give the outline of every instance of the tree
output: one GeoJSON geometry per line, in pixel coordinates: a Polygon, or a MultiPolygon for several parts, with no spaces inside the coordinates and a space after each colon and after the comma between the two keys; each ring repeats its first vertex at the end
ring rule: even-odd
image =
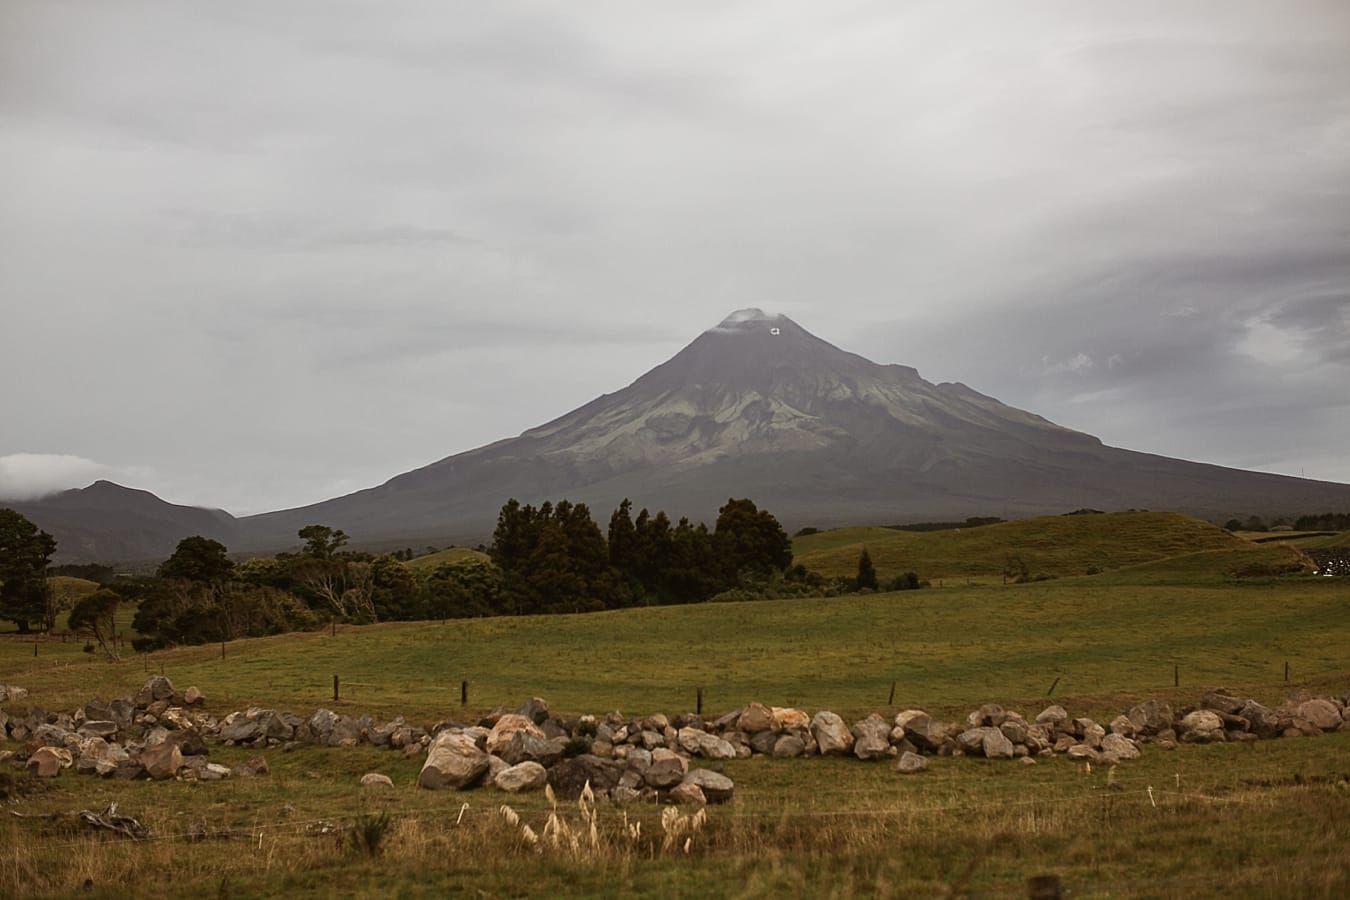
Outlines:
{"type": "Polygon", "coordinates": [[[876,590],[879,586],[877,575],[868,550],[864,545],[859,558],[857,575],[855,581],[856,589],[861,590],[867,589],[876,590]]]}
{"type": "Polygon", "coordinates": [[[502,573],[494,563],[471,557],[458,562],[441,564],[426,576],[424,587],[429,613],[438,618],[458,618],[490,615],[505,612],[501,605],[502,585],[502,573]]]}
{"type": "Polygon", "coordinates": [[[49,600],[50,591],[46,576],[50,558],[57,548],[54,538],[13,509],[0,509],[0,618],[9,619],[17,623],[19,634],[30,633],[30,623],[47,621],[52,610],[49,600]]]}
{"type": "Polygon", "coordinates": [[[181,540],[173,553],[157,570],[158,577],[165,579],[180,579],[195,583],[218,584],[230,579],[235,564],[228,558],[226,546],[215,540],[200,536],[192,536],[181,540]]]}
{"type": "Polygon", "coordinates": [[[333,558],[337,551],[348,542],[348,537],[342,530],[319,524],[312,524],[302,527],[298,532],[298,536],[306,542],[302,550],[302,555],[325,560],[333,558]]]}
{"type": "Polygon", "coordinates": [[[100,589],[78,601],[68,618],[68,626],[71,631],[94,639],[110,660],[119,660],[120,656],[115,639],[115,620],[117,611],[123,598],[116,592],[106,589],[100,589]]]}
{"type": "Polygon", "coordinates": [[[785,571],[792,561],[791,540],[776,519],[766,510],[759,510],[750,499],[730,499],[719,511],[713,535],[713,540],[723,572],[729,583],[738,581],[742,572],[757,577],[766,577],[772,573],[785,571]]]}

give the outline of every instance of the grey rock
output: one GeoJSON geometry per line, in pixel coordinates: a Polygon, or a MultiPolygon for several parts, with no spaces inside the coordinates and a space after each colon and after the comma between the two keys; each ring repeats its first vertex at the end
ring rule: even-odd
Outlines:
{"type": "Polygon", "coordinates": [[[811,730],[822,755],[836,754],[841,755],[847,754],[853,749],[854,737],[839,715],[829,711],[818,711],[812,719],[811,730]]]}
{"type": "Polygon", "coordinates": [[[515,714],[522,716],[537,726],[542,726],[549,718],[550,712],[548,703],[542,698],[532,697],[516,710],[515,714]]]}
{"type": "Polygon", "coordinates": [[[442,789],[446,788],[465,789],[475,786],[489,770],[488,754],[479,749],[473,738],[465,734],[443,732],[431,743],[427,758],[419,774],[418,783],[420,787],[428,789],[442,789]]]}
{"type": "Polygon", "coordinates": [[[1173,711],[1169,704],[1156,700],[1148,700],[1131,708],[1127,713],[1128,717],[1136,727],[1137,735],[1156,735],[1173,727],[1174,717],[1173,711]]]}
{"type": "Polygon", "coordinates": [[[662,748],[653,751],[651,764],[644,773],[644,779],[647,785],[659,789],[664,789],[672,787],[682,781],[688,770],[688,764],[685,759],[672,751],[662,748]]]}
{"type": "Polygon", "coordinates": [[[548,770],[548,782],[560,798],[574,800],[580,797],[585,785],[589,783],[595,796],[607,796],[618,784],[623,771],[623,764],[586,754],[564,760],[548,770]]]}
{"type": "Polygon", "coordinates": [[[512,793],[542,790],[548,780],[548,771],[543,765],[533,761],[525,761],[508,768],[497,774],[494,779],[494,783],[499,789],[512,793]]]}
{"type": "Polygon", "coordinates": [[[734,783],[730,778],[721,773],[708,769],[691,769],[683,779],[682,784],[692,784],[698,786],[707,802],[713,804],[720,804],[728,801],[732,798],[734,791],[734,783]]]}
{"type": "Polygon", "coordinates": [[[707,802],[704,794],[698,785],[682,782],[671,789],[669,793],[669,800],[678,805],[703,805],[707,802]]]}
{"type": "Polygon", "coordinates": [[[906,752],[901,755],[897,764],[897,771],[903,774],[916,774],[927,770],[929,765],[928,759],[916,753],[906,752]]]}
{"type": "Polygon", "coordinates": [[[855,723],[851,731],[854,741],[854,755],[861,760],[872,760],[890,757],[893,751],[890,742],[890,724],[879,715],[873,714],[865,719],[855,723]]]}

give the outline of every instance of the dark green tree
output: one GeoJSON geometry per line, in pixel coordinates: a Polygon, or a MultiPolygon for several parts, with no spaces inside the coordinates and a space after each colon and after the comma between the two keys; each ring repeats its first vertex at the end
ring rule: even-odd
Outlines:
{"type": "Polygon", "coordinates": [[[313,524],[302,527],[298,532],[298,536],[306,542],[301,551],[303,555],[320,559],[331,559],[348,541],[348,536],[340,529],[336,530],[328,526],[320,524],[313,524]]]}
{"type": "Polygon", "coordinates": [[[163,579],[179,579],[197,583],[214,584],[222,583],[230,578],[235,564],[228,558],[226,546],[216,540],[200,536],[192,536],[181,540],[172,555],[159,568],[156,575],[163,579]]]}
{"type": "Polygon", "coordinates": [[[425,618],[426,610],[420,582],[412,570],[392,554],[385,554],[375,558],[371,564],[371,595],[376,619],[380,621],[407,621],[425,618]]]}
{"type": "Polygon", "coordinates": [[[93,639],[104,653],[113,661],[120,658],[115,638],[116,614],[123,599],[121,595],[109,589],[99,589],[80,600],[74,607],[68,618],[68,628],[73,632],[93,639]]]}
{"type": "Polygon", "coordinates": [[[13,509],[0,509],[0,617],[16,622],[20,634],[30,633],[32,622],[50,623],[51,614],[50,591],[46,576],[51,556],[57,547],[54,538],[13,509]]]}
{"type": "Polygon", "coordinates": [[[766,577],[772,573],[785,571],[792,562],[791,540],[775,518],[766,510],[760,510],[750,499],[731,499],[720,509],[713,535],[713,541],[724,578],[731,584],[736,582],[744,575],[761,578],[766,577]]]}
{"type": "Polygon", "coordinates": [[[877,574],[872,562],[869,551],[864,546],[860,554],[855,582],[856,589],[861,590],[867,589],[876,590],[879,586],[877,574]]]}
{"type": "Polygon", "coordinates": [[[435,618],[458,618],[491,615],[506,612],[502,604],[503,580],[501,570],[491,562],[473,557],[453,563],[442,563],[426,576],[423,589],[425,593],[428,613],[435,618]]]}

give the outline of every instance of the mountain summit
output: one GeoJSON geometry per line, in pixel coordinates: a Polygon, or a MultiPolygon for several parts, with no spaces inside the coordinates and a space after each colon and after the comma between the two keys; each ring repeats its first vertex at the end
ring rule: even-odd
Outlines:
{"type": "Polygon", "coordinates": [[[819,339],[785,316],[747,308],[733,313],[670,359],[627,386],[513,438],[451,456],[370,489],[315,505],[238,520],[246,545],[259,548],[293,543],[297,528],[316,521],[342,528],[359,541],[480,540],[490,533],[498,508],[510,496],[527,503],[562,497],[588,503],[600,518],[627,496],[637,505],[709,521],[729,496],[749,496],[791,526],[962,518],[972,515],[1020,516],[1081,508],[1165,508],[1209,516],[1303,511],[1350,503],[1350,486],[1241,471],[1117,449],[955,383],[932,384],[909,366],[877,364],[819,339]]]}

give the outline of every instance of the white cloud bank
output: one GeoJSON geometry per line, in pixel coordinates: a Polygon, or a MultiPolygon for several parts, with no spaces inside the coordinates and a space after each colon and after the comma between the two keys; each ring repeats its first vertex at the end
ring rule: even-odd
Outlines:
{"type": "Polygon", "coordinates": [[[68,489],[85,487],[97,480],[133,481],[139,473],[129,472],[76,455],[28,453],[16,453],[0,457],[0,499],[18,501],[39,499],[68,489]]]}

